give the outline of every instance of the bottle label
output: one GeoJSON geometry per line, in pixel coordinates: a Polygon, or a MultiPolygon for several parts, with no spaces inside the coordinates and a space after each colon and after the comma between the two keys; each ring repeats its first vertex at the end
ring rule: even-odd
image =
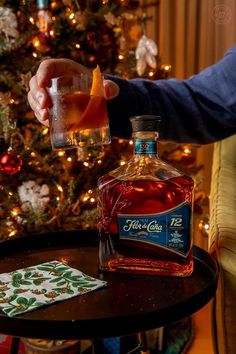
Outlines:
{"type": "Polygon", "coordinates": [[[155,140],[141,140],[137,139],[136,141],[135,139],[135,153],[138,154],[156,154],[157,152],[157,144],[155,140]]]}
{"type": "Polygon", "coordinates": [[[169,249],[170,250],[181,255],[182,256],[187,257],[191,246],[191,208],[189,203],[185,202],[166,212],[150,215],[133,215],[119,214],[118,217],[119,231],[120,239],[127,240],[134,240],[139,242],[143,242],[169,249]]]}

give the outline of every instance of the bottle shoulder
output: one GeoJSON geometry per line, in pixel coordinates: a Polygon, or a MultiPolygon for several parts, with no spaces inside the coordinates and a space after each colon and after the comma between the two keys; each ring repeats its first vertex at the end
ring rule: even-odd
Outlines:
{"type": "MultiPolygon", "coordinates": [[[[108,175],[114,178],[125,181],[126,180],[138,180],[143,179],[155,181],[163,181],[174,178],[183,176],[191,180],[191,177],[186,176],[183,172],[166,163],[156,156],[151,155],[143,156],[135,156],[125,164],[108,173],[108,175]]],[[[98,179],[101,181],[105,176],[98,179]]]]}

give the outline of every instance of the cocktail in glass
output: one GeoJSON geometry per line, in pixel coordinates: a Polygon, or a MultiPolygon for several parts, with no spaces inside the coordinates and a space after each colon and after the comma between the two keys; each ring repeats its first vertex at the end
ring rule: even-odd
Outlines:
{"type": "Polygon", "coordinates": [[[102,78],[99,73],[91,74],[79,73],[81,74],[67,75],[51,79],[51,85],[48,89],[51,101],[51,107],[49,111],[50,121],[50,130],[52,149],[65,149],[79,147],[102,145],[110,143],[110,134],[107,110],[103,87],[102,78]]]}

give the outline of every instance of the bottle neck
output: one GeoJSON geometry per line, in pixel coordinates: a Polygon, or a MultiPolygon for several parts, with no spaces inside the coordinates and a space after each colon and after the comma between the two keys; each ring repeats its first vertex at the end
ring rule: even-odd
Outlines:
{"type": "Polygon", "coordinates": [[[156,132],[134,132],[132,136],[134,140],[134,148],[135,146],[134,153],[137,155],[157,155],[157,141],[159,134],[156,132]]]}

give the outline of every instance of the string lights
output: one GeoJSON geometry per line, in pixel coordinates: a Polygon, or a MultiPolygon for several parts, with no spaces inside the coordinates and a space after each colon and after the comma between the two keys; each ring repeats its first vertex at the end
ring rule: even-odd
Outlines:
{"type": "Polygon", "coordinates": [[[210,224],[209,223],[209,219],[208,217],[204,217],[204,218],[200,220],[198,226],[201,233],[204,237],[208,237],[209,235],[210,224]]]}
{"type": "MultiPolygon", "coordinates": [[[[30,78],[45,57],[69,57],[91,67],[98,63],[103,71],[127,78],[137,77],[135,51],[139,40],[145,32],[145,24],[148,18],[137,0],[120,0],[115,2],[107,0],[92,1],[65,0],[61,1],[55,0],[34,0],[34,7],[29,12],[29,2],[24,0],[25,12],[21,9],[21,15],[17,14],[27,30],[27,41],[16,51],[12,45],[12,55],[17,55],[14,65],[10,65],[5,82],[14,82],[15,87],[9,87],[8,92],[0,93],[0,110],[1,120],[9,129],[2,135],[6,145],[2,147],[1,196],[0,211],[1,215],[0,230],[1,237],[12,237],[22,232],[30,234],[38,231],[68,229],[96,227],[96,205],[97,201],[96,188],[97,178],[108,171],[126,163],[132,154],[133,146],[133,141],[113,138],[111,145],[104,148],[80,149],[69,151],[60,151],[56,152],[51,150],[48,128],[36,122],[35,118],[26,103],[28,84],[30,78]],[[44,197],[49,198],[43,205],[42,214],[24,210],[17,190],[24,182],[35,181],[34,188],[44,187],[48,194],[44,197]],[[16,131],[24,135],[24,141],[18,143],[19,139],[15,137],[13,146],[17,156],[8,153],[9,139],[16,131]],[[21,70],[24,77],[19,75],[19,80],[11,80],[11,72],[17,75],[21,70]],[[7,173],[11,159],[10,170],[16,173],[7,173]]],[[[182,147],[178,146],[175,152],[165,155],[169,158],[187,168],[196,167],[195,151],[189,144],[182,147]]],[[[157,62],[155,66],[147,65],[143,76],[151,79],[168,78],[172,69],[169,64],[159,65],[158,58],[152,52],[157,62]]],[[[13,42],[23,43],[23,36],[13,42]]],[[[37,195],[38,201],[42,198],[37,195]]],[[[146,38],[146,44],[150,43],[146,38]]],[[[154,49],[156,43],[152,43],[154,49]]]]}

